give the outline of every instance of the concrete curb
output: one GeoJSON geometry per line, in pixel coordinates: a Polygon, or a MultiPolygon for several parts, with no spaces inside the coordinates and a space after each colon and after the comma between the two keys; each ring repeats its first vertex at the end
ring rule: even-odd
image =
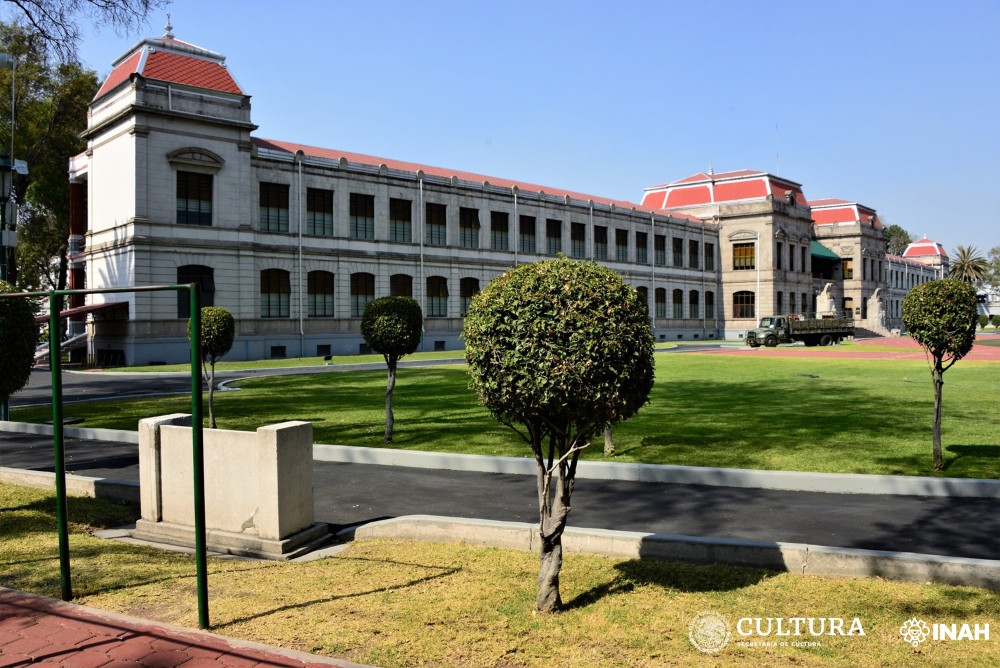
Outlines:
{"type": "MultiPolygon", "coordinates": [[[[67,472],[66,479],[67,495],[100,498],[138,505],[140,501],[140,488],[138,483],[109,479],[78,476],[67,472]]],[[[34,471],[0,467],[0,483],[4,483],[51,490],[55,490],[55,472],[34,471]]]]}
{"type": "MultiPolygon", "coordinates": [[[[877,577],[904,582],[928,582],[979,587],[1000,592],[1000,561],[908,553],[831,547],[804,544],[686,536],[568,527],[564,533],[563,544],[566,551],[630,559],[649,559],[698,563],[715,563],[771,569],[802,575],[865,578],[877,577]]],[[[421,515],[414,515],[375,522],[343,530],[336,535],[342,540],[384,538],[389,539],[458,543],[538,552],[537,526],[532,524],[421,515]]]]}
{"type": "MultiPolygon", "coordinates": [[[[1000,499],[1000,480],[777,471],[590,461],[580,461],[577,472],[577,478],[659,483],[669,483],[827,493],[977,498],[1000,499]]],[[[535,475],[534,459],[402,450],[339,445],[313,444],[313,459],[319,461],[524,475],[535,475]]],[[[138,444],[138,432],[134,431],[64,427],[64,433],[67,437],[95,440],[103,440],[138,444]]],[[[0,422],[0,431],[53,435],[52,425],[13,422],[0,422]]]]}
{"type": "MultiPolygon", "coordinates": [[[[1000,480],[921,477],[756,470],[589,461],[579,461],[577,478],[660,483],[671,483],[829,493],[947,497],[1000,498],[1000,480]]],[[[526,475],[535,475],[535,460],[527,458],[499,457],[349,446],[314,444],[313,459],[321,461],[526,475]]]]}

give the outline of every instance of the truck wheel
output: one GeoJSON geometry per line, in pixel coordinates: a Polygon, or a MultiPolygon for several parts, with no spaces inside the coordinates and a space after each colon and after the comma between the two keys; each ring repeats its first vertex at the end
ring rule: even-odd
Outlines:
{"type": "Polygon", "coordinates": [[[777,337],[773,335],[768,335],[764,341],[764,345],[771,348],[776,347],[778,343],[777,337]]]}
{"type": "Polygon", "coordinates": [[[820,345],[823,346],[830,346],[833,340],[831,336],[829,335],[823,335],[821,339],[820,340],[820,345]]]}
{"type": "Polygon", "coordinates": [[[752,348],[759,348],[761,344],[759,342],[755,341],[748,343],[748,345],[752,348]]]}

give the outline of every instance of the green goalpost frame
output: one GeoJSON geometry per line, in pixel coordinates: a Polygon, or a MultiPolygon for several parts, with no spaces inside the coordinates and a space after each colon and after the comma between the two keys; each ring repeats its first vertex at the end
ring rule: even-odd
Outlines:
{"type": "Polygon", "coordinates": [[[49,298],[49,352],[51,372],[57,527],[59,542],[60,586],[62,599],[68,601],[73,598],[70,569],[65,475],[63,405],[61,374],[60,297],[76,295],[164,291],[188,291],[190,302],[189,334],[191,371],[192,452],[193,460],[195,549],[199,627],[209,629],[205,511],[203,429],[201,360],[201,300],[199,283],[186,284],[143,286],[116,288],[61,290],[42,292],[1,294],[0,298],[45,297],[49,298]]]}

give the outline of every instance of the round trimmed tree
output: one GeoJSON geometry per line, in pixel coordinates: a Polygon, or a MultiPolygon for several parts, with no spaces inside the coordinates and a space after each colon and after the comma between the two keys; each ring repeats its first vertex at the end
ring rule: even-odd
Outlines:
{"type": "Polygon", "coordinates": [[[653,341],[646,302],[615,272],[598,264],[562,259],[525,264],[498,277],[471,300],[463,331],[472,386],[483,404],[499,422],[515,431],[529,445],[536,462],[539,511],[540,569],[536,609],[547,612],[560,609],[559,577],[562,561],[562,537],[570,510],[578,459],[582,450],[611,426],[634,415],[647,401],[654,380],[653,341]]]}
{"type": "Polygon", "coordinates": [[[968,354],[973,347],[977,317],[975,288],[968,282],[954,277],[920,284],[908,292],[902,303],[902,319],[908,334],[921,345],[929,356],[934,392],[933,449],[933,468],[938,471],[943,470],[943,461],[941,441],[941,404],[944,372],[968,354]]]}
{"type": "Polygon", "coordinates": [[[410,297],[388,296],[372,300],[366,306],[362,316],[361,331],[367,345],[376,352],[383,355],[388,369],[387,387],[385,396],[386,422],[384,441],[387,445],[393,441],[394,418],[392,408],[392,398],[395,385],[398,361],[404,356],[415,352],[421,340],[423,321],[422,311],[418,303],[410,297]]]}
{"type": "Polygon", "coordinates": [[[208,402],[210,423],[210,428],[217,428],[214,410],[215,367],[217,361],[231,350],[235,336],[235,320],[230,311],[221,307],[207,306],[201,308],[201,330],[203,363],[207,362],[210,366],[208,402]]]}
{"type": "MultiPolygon", "coordinates": [[[[0,345],[4,351],[0,359],[0,419],[9,420],[8,399],[27,384],[34,361],[35,346],[37,342],[38,330],[31,307],[26,298],[0,298],[0,345]]],[[[10,283],[0,280],[0,293],[14,294],[18,292],[10,283]]]]}

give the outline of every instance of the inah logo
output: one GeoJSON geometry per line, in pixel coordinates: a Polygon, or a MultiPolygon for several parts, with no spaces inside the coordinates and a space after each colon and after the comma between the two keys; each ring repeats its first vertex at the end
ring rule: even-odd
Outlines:
{"type": "Polygon", "coordinates": [[[703,611],[694,617],[689,626],[689,638],[691,642],[699,651],[707,653],[716,653],[722,650],[730,641],[731,635],[727,620],[722,614],[712,611],[703,611]]]}
{"type": "Polygon", "coordinates": [[[929,636],[931,631],[930,627],[924,622],[914,617],[904,622],[900,629],[900,633],[905,641],[909,643],[915,648],[929,636]]]}

